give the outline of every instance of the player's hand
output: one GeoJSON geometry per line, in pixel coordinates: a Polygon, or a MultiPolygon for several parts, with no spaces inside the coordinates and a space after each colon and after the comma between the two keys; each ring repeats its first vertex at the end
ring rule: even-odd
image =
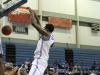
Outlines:
{"type": "Polygon", "coordinates": [[[28,7],[30,14],[31,23],[32,25],[36,25],[37,23],[37,21],[33,11],[30,7],[28,7]]]}
{"type": "Polygon", "coordinates": [[[32,9],[29,7],[26,8],[28,9],[30,13],[32,13],[32,9]]]}
{"type": "Polygon", "coordinates": [[[29,7],[27,7],[27,8],[31,14],[33,11],[35,18],[36,16],[36,14],[34,10],[33,10],[29,7]]]}
{"type": "Polygon", "coordinates": [[[36,20],[38,25],[41,26],[41,24],[35,11],[33,10],[29,7],[26,8],[30,10],[29,11],[31,14],[33,11],[34,15],[34,16],[36,20]]]}

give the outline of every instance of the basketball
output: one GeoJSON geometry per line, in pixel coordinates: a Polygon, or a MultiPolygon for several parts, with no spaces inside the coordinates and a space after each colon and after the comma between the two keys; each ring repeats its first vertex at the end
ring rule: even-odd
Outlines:
{"type": "Polygon", "coordinates": [[[7,36],[8,35],[10,35],[12,31],[12,28],[9,26],[7,25],[2,28],[2,33],[7,36]]]}

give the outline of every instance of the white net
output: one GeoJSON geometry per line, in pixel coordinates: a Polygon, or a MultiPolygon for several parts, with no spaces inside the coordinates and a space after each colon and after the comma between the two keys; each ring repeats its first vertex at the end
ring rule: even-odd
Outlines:
{"type": "Polygon", "coordinates": [[[24,23],[18,23],[14,22],[13,24],[12,22],[13,33],[15,34],[19,34],[28,35],[28,25],[24,23]]]}

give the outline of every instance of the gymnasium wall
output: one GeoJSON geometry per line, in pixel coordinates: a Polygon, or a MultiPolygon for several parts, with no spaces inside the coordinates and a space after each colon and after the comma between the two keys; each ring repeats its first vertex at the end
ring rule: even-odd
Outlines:
{"type": "Polygon", "coordinates": [[[25,4],[24,5],[24,6],[31,7],[33,9],[38,10],[38,0],[27,0],[29,1],[25,4]]]}
{"type": "MultiPolygon", "coordinates": [[[[80,22],[80,26],[79,33],[80,38],[79,41],[80,39],[80,44],[83,45],[98,46],[99,46],[100,42],[99,43],[100,37],[100,32],[98,33],[94,33],[92,32],[90,27],[86,26],[82,26],[84,23],[81,25],[81,24],[80,22]]],[[[55,40],[55,42],[59,43],[63,43],[76,44],[76,40],[75,42],[76,38],[75,33],[75,25],[73,25],[71,29],[56,27],[55,26],[55,31],[53,33],[55,40]]],[[[7,37],[19,39],[30,40],[38,40],[39,36],[38,31],[37,33],[36,29],[34,29],[29,23],[29,34],[27,35],[16,34],[12,33],[10,36],[6,36],[2,35],[2,37],[7,37]]],[[[7,24],[6,25],[13,25],[12,24],[12,23],[8,21],[8,23],[7,22],[6,20],[6,22],[7,24]]],[[[43,21],[43,28],[45,25],[46,24],[49,22],[43,21]]],[[[7,19],[6,17],[5,19],[7,19]]]]}
{"type": "MultiPolygon", "coordinates": [[[[64,1],[60,0],[42,0],[42,10],[44,15],[46,15],[46,13],[51,13],[49,14],[56,13],[60,15],[60,17],[62,17],[60,14],[68,15],[73,16],[75,15],[75,0],[62,0],[64,1]]],[[[78,9],[79,15],[81,20],[85,20],[83,19],[86,18],[94,19],[92,18],[96,19],[100,19],[99,15],[100,17],[100,11],[99,7],[100,5],[100,1],[98,0],[78,0],[78,9]]],[[[36,10],[38,10],[38,0],[30,1],[30,0],[25,4],[23,5],[28,6],[36,10]]]]}
{"type": "Polygon", "coordinates": [[[62,0],[64,1],[60,0],[42,0],[42,7],[43,11],[51,12],[58,13],[67,14],[71,15],[75,15],[75,11],[74,13],[75,10],[74,7],[74,0],[62,0]],[[48,9],[49,9],[49,10],[48,11],[48,9]]]}
{"type": "Polygon", "coordinates": [[[99,7],[100,5],[100,1],[98,0],[78,0],[78,3],[79,15],[83,17],[87,17],[91,18],[100,19],[100,11],[99,7]]]}
{"type": "Polygon", "coordinates": [[[79,41],[80,39],[80,44],[83,45],[97,46],[100,46],[100,41],[99,43],[100,39],[100,32],[96,33],[92,32],[90,27],[80,26],[79,29],[80,27],[79,34],[80,38],[79,41]]]}
{"type": "MultiPolygon", "coordinates": [[[[80,20],[79,34],[80,38],[80,43],[82,48],[90,48],[92,49],[91,45],[92,46],[94,46],[99,47],[100,43],[99,44],[100,38],[100,32],[96,33],[91,32],[91,27],[90,29],[89,24],[90,23],[92,22],[99,23],[100,23],[100,11],[99,7],[100,5],[100,1],[98,0],[78,0],[78,5],[80,20]],[[89,22],[88,24],[87,22],[88,22],[89,22]],[[81,23],[82,22],[84,23],[81,23]]],[[[75,0],[42,0],[42,3],[43,17],[52,16],[64,18],[71,19],[76,22],[75,11],[75,0]]],[[[55,30],[53,34],[55,38],[55,42],[57,42],[60,46],[59,42],[60,43],[65,46],[65,43],[70,43],[68,44],[72,47],[75,47],[76,41],[75,27],[76,23],[74,24],[73,25],[71,29],[62,28],[58,27],[55,27],[55,30]]],[[[10,36],[6,36],[2,35],[2,37],[8,37],[16,39],[20,39],[36,41],[38,40],[39,36],[38,32],[31,26],[29,26],[29,34],[27,35],[13,34],[13,32],[10,36]]],[[[38,0],[29,0],[28,3],[25,4],[25,6],[28,6],[32,8],[33,9],[37,10],[38,13],[38,0]]],[[[7,25],[7,24],[11,25],[11,22],[9,22],[7,17],[4,17],[3,20],[3,25],[7,25]]],[[[47,20],[45,22],[44,20],[42,24],[43,28],[45,24],[48,23],[47,20]]],[[[28,25],[30,25],[29,23],[28,25]]]]}

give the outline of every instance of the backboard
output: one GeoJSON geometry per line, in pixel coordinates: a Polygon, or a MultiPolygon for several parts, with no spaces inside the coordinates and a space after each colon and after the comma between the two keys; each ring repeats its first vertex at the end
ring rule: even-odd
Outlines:
{"type": "Polygon", "coordinates": [[[27,2],[29,0],[0,0],[0,18],[1,18],[6,15],[8,15],[8,13],[20,6],[27,2]]]}

